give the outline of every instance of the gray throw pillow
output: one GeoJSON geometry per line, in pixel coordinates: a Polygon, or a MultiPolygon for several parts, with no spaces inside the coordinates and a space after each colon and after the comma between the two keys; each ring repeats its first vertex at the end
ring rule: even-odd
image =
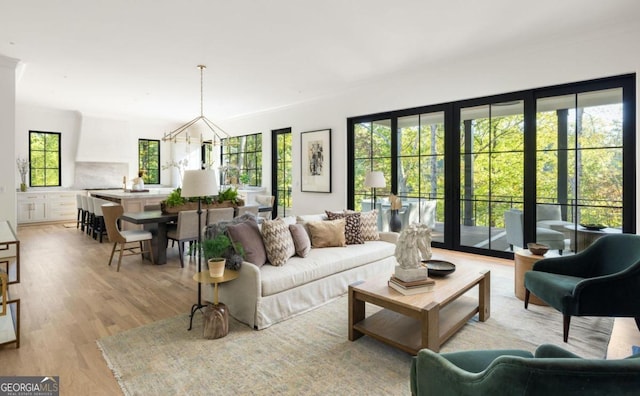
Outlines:
{"type": "Polygon", "coordinates": [[[301,257],[306,257],[310,251],[311,247],[311,242],[308,234],[305,228],[302,224],[289,224],[289,230],[293,239],[295,250],[297,255],[301,257]]]}
{"type": "Polygon", "coordinates": [[[261,233],[254,218],[237,224],[231,224],[227,226],[227,232],[231,240],[235,243],[239,243],[243,246],[245,260],[254,264],[259,267],[265,264],[267,260],[266,252],[261,233]]]}

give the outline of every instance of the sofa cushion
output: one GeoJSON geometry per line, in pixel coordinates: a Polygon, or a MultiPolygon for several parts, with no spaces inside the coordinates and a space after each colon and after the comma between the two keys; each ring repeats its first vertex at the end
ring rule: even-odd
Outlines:
{"type": "Polygon", "coordinates": [[[346,246],[346,242],[344,230],[345,230],[346,221],[343,217],[342,219],[319,221],[313,221],[306,223],[310,236],[311,243],[313,248],[336,247],[341,247],[346,246]]]}
{"type": "Polygon", "coordinates": [[[329,220],[334,220],[344,218],[346,222],[345,223],[345,236],[346,244],[360,244],[364,243],[361,231],[361,216],[360,212],[336,212],[326,211],[327,216],[329,220]]]}
{"type": "Polygon", "coordinates": [[[274,294],[300,286],[313,281],[393,256],[395,251],[395,245],[384,241],[368,241],[363,244],[351,245],[344,247],[329,247],[321,249],[312,248],[306,258],[295,256],[290,258],[285,266],[277,267],[266,265],[260,269],[261,274],[262,292],[263,297],[274,294]]]}
{"type": "Polygon", "coordinates": [[[278,218],[274,220],[265,220],[262,224],[261,231],[268,261],[274,266],[280,266],[286,263],[289,258],[296,254],[293,240],[288,226],[283,219],[278,218]]]}
{"type": "Polygon", "coordinates": [[[254,217],[246,221],[236,224],[231,224],[227,226],[227,232],[231,240],[235,243],[239,243],[242,245],[244,252],[244,259],[260,267],[266,263],[267,257],[265,247],[261,233],[256,221],[254,217]]]}
{"type": "Polygon", "coordinates": [[[306,257],[311,249],[311,242],[307,233],[307,232],[302,224],[290,224],[289,227],[290,232],[293,239],[295,250],[297,255],[301,257],[306,257]]]}

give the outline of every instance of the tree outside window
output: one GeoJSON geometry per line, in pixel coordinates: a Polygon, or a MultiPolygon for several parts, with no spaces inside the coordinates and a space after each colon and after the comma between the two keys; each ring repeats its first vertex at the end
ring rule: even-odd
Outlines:
{"type": "Polygon", "coordinates": [[[138,149],[139,153],[139,157],[138,161],[139,165],[139,172],[143,172],[142,176],[145,184],[160,184],[160,140],[139,139],[138,149]]]}
{"type": "Polygon", "coordinates": [[[61,139],[61,133],[55,132],[30,131],[29,138],[29,152],[30,174],[29,181],[31,187],[40,187],[61,186],[61,160],[61,147],[60,143],[61,139]]]}

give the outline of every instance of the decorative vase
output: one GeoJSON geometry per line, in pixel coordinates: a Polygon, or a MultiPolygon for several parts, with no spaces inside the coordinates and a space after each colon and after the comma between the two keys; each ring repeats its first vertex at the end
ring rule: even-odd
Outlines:
{"type": "Polygon", "coordinates": [[[390,210],[389,229],[393,232],[400,232],[402,227],[402,222],[399,214],[399,210],[395,209],[397,210],[390,210]]]}
{"type": "Polygon", "coordinates": [[[225,263],[226,260],[223,258],[212,258],[207,261],[209,270],[209,273],[212,278],[216,278],[221,277],[224,275],[225,263]]]}
{"type": "Polygon", "coordinates": [[[21,183],[20,186],[20,190],[21,192],[25,192],[27,190],[27,186],[26,183],[21,183]]]}

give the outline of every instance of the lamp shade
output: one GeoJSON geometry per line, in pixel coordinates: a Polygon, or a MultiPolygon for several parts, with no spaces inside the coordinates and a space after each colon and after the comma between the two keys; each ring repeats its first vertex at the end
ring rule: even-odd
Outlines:
{"type": "Polygon", "coordinates": [[[383,173],[380,171],[372,171],[368,173],[365,178],[364,186],[368,188],[381,188],[386,187],[386,184],[383,173]]]}
{"type": "Polygon", "coordinates": [[[191,197],[201,197],[214,195],[218,194],[218,187],[216,181],[215,171],[211,170],[186,170],[184,173],[184,177],[181,192],[181,196],[186,198],[191,197]]]}

